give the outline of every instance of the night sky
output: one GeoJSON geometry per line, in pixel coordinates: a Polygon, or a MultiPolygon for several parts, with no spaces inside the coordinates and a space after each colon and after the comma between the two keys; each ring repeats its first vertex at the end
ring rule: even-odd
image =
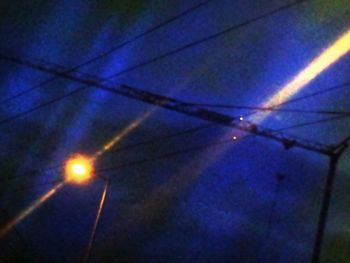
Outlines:
{"type": "MultiPolygon", "coordinates": [[[[61,72],[98,57],[93,62],[80,67],[77,71],[102,78],[111,86],[126,85],[181,100],[189,103],[240,106],[227,108],[203,106],[203,108],[236,117],[250,118],[255,111],[245,107],[259,107],[350,28],[350,0],[309,0],[281,9],[294,1],[286,0],[214,0],[208,1],[186,0],[169,1],[155,0],[77,0],[43,1],[0,0],[0,229],[64,178],[64,162],[76,152],[91,156],[129,125],[149,113],[144,120],[95,162],[95,179],[85,185],[66,185],[0,239],[0,262],[83,262],[106,179],[110,183],[88,262],[182,262],[297,263],[310,262],[312,253],[325,181],[329,166],[329,156],[294,147],[287,149],[280,143],[232,128],[212,123],[89,86],[69,96],[65,95],[85,85],[59,77],[45,85],[37,85],[53,77],[51,74],[1,58],[4,54],[41,63],[50,63],[61,72]],[[152,59],[236,25],[235,29],[157,60],[152,59]],[[127,41],[190,9],[184,15],[135,40],[127,41]],[[113,52],[104,53],[126,42],[129,42],[113,52]],[[34,87],[32,91],[17,95],[34,87]]],[[[349,111],[350,85],[350,54],[346,54],[290,98],[291,102],[280,107],[291,111],[273,111],[258,125],[309,141],[335,146],[350,135],[349,111]],[[345,112],[342,116],[333,112],[345,112]]],[[[350,164],[350,150],[344,152],[339,161],[321,258],[323,263],[350,263],[350,164]]]]}

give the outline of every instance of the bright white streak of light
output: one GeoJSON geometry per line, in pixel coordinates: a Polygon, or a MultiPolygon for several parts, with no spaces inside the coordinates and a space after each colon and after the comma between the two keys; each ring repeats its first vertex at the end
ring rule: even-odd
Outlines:
{"type": "MultiPolygon", "coordinates": [[[[313,60],[288,83],[272,96],[264,103],[263,103],[262,107],[270,108],[283,103],[298,92],[304,88],[309,83],[325,70],[345,55],[350,51],[350,30],[345,33],[339,38],[330,46],[325,50],[317,57],[313,60]]],[[[262,122],[265,118],[269,116],[270,112],[265,112],[254,115],[251,120],[255,122],[262,122]]]]}

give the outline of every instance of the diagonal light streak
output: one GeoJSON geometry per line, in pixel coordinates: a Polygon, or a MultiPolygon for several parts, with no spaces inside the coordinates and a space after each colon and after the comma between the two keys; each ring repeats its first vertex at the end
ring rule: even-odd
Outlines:
{"type": "Polygon", "coordinates": [[[109,141],[98,151],[93,155],[92,160],[94,161],[99,157],[109,150],[118,143],[131,132],[137,128],[154,112],[155,108],[153,108],[153,109],[140,116],[140,117],[136,119],[128,125],[121,131],[119,132],[109,141]]]}
{"type": "Polygon", "coordinates": [[[109,180],[107,180],[105,184],[105,185],[101,198],[98,210],[92,230],[89,242],[87,248],[86,254],[83,261],[84,262],[86,263],[89,260],[93,243],[95,238],[96,232],[102,212],[105,202],[106,196],[108,189],[109,184],[109,180]]]}
{"type": "Polygon", "coordinates": [[[0,239],[8,233],[15,226],[22,221],[31,214],[44,203],[47,201],[62,188],[65,184],[66,183],[61,181],[54,186],[48,191],[39,198],[36,200],[27,208],[19,214],[15,218],[0,229],[0,239]]]}
{"type": "MultiPolygon", "coordinates": [[[[263,103],[263,107],[272,108],[277,105],[283,104],[287,100],[298,92],[305,88],[307,84],[308,84],[324,71],[344,56],[350,51],[350,29],[340,37],[332,44],[319,55],[315,58],[302,70],[289,82],[284,86],[277,92],[269,98],[263,103]]],[[[257,122],[261,122],[270,115],[267,111],[266,113],[257,114],[252,117],[253,121],[257,122]]]]}

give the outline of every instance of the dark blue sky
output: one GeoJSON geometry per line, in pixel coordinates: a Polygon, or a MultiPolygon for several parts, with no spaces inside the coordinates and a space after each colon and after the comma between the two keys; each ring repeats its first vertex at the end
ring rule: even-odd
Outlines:
{"type": "MultiPolygon", "coordinates": [[[[96,169],[126,164],[225,140],[237,135],[238,140],[201,151],[194,151],[140,164],[134,163],[103,175],[111,178],[111,184],[91,255],[92,262],[310,262],[324,181],[328,167],[328,157],[296,148],[286,150],[278,143],[228,128],[214,125],[198,131],[136,147],[130,145],[205,124],[197,119],[159,108],[151,116],[113,148],[122,150],[108,152],[98,160],[96,169]],[[285,175],[278,188],[277,174],[285,175]]],[[[349,28],[350,0],[310,0],[153,63],[110,79],[110,84],[125,84],[190,102],[201,103],[259,106],[349,28]]],[[[62,169],[46,169],[61,164],[74,152],[92,154],[129,124],[153,107],[144,103],[107,93],[92,87],[58,102],[6,123],[1,121],[77,88],[80,84],[61,79],[0,106],[1,159],[0,206],[6,212],[1,212],[0,223],[4,224],[52,186],[54,181],[62,177],[62,169]]],[[[124,0],[82,1],[75,0],[49,1],[3,1],[0,5],[0,52],[22,57],[39,59],[71,68],[196,5],[200,1],[128,1],[124,0]]],[[[98,179],[88,186],[67,186],[22,222],[0,242],[5,262],[79,262],[85,252],[104,182],[98,179]]],[[[293,1],[214,0],[195,11],[99,60],[81,68],[81,72],[107,77],[124,69],[275,9],[293,1]]],[[[348,152],[340,160],[322,262],[349,262],[350,231],[348,202],[350,198],[348,152]]],[[[48,74],[0,59],[1,101],[50,78],[48,74]]],[[[285,130],[289,134],[316,142],[336,144],[349,135],[349,123],[347,117],[339,120],[285,130]]],[[[286,109],[349,111],[349,85],[336,90],[286,105],[286,109]]],[[[302,97],[349,81],[349,54],[324,72],[294,97],[302,97]]],[[[262,125],[274,129],[279,129],[331,117],[319,114],[274,112],[262,125]]],[[[250,111],[233,109],[212,109],[234,116],[247,115],[250,111]]]]}

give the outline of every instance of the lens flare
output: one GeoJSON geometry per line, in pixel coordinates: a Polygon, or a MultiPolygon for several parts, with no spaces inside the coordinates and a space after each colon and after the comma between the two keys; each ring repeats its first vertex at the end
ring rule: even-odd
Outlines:
{"type": "MultiPolygon", "coordinates": [[[[272,96],[264,103],[262,107],[271,108],[278,105],[283,103],[298,92],[304,88],[309,83],[325,70],[345,55],[350,51],[350,30],[345,33],[339,38],[330,46],[322,52],[319,56],[314,59],[288,83],[284,86],[276,93],[272,96]]],[[[270,114],[266,111],[265,113],[257,114],[253,116],[252,120],[256,122],[260,122],[264,120],[270,114]]]]}
{"type": "Polygon", "coordinates": [[[103,191],[98,209],[98,210],[94,223],[89,241],[86,253],[84,258],[85,258],[83,262],[87,262],[89,261],[89,257],[91,252],[93,243],[95,238],[96,232],[99,222],[105,202],[109,184],[109,181],[107,180],[103,191]]]}
{"type": "Polygon", "coordinates": [[[65,178],[67,182],[78,184],[81,184],[89,182],[92,179],[93,175],[93,163],[89,157],[79,154],[72,157],[66,162],[65,169],[65,178]]]}
{"type": "Polygon", "coordinates": [[[156,108],[154,107],[153,109],[147,112],[132,122],[121,131],[119,132],[98,151],[95,153],[92,159],[95,160],[109,150],[119,142],[131,132],[137,128],[154,112],[156,108]]]}
{"type": "Polygon", "coordinates": [[[65,183],[64,182],[60,182],[53,187],[30,205],[28,208],[23,211],[15,218],[4,226],[4,227],[0,228],[0,238],[1,238],[5,235],[15,226],[22,221],[31,214],[44,203],[47,201],[63,187],[65,183]]]}

